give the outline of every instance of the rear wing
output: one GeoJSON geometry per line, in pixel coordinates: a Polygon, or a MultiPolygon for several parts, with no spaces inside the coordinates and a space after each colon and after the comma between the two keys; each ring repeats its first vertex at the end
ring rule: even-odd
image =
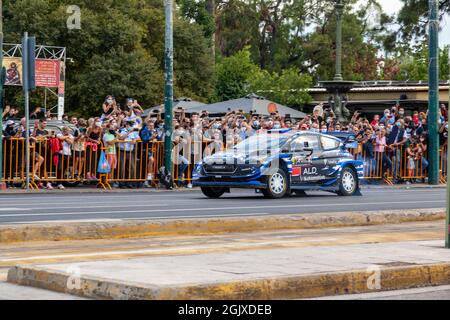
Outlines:
{"type": "Polygon", "coordinates": [[[355,149],[358,147],[358,143],[356,139],[356,135],[354,133],[350,132],[327,132],[326,134],[340,139],[343,143],[343,147],[347,149],[355,149]]]}

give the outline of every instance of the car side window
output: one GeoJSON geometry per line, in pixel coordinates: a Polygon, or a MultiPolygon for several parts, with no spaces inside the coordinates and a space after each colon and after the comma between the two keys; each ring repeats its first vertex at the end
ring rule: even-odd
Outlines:
{"type": "Polygon", "coordinates": [[[302,150],[305,148],[312,148],[314,152],[315,153],[319,151],[320,147],[319,142],[317,136],[314,136],[302,135],[293,140],[291,144],[291,150],[302,150]]]}
{"type": "Polygon", "coordinates": [[[321,140],[322,146],[325,151],[330,150],[337,149],[341,143],[337,140],[329,137],[321,136],[321,140]]]}

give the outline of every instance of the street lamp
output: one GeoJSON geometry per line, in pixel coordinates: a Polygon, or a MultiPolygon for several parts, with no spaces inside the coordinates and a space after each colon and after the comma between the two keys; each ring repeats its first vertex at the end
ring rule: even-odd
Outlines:
{"type": "Polygon", "coordinates": [[[335,75],[332,81],[322,81],[321,83],[330,95],[329,101],[334,101],[330,105],[333,109],[336,116],[339,122],[345,122],[350,115],[349,111],[346,107],[347,101],[345,97],[348,92],[352,89],[356,82],[343,80],[342,71],[342,21],[344,10],[344,0],[334,0],[334,9],[336,17],[336,44],[335,67],[335,75]]]}
{"type": "Polygon", "coordinates": [[[335,6],[336,22],[336,45],[335,72],[334,81],[343,81],[342,72],[342,19],[344,7],[343,0],[336,0],[335,6]]]}

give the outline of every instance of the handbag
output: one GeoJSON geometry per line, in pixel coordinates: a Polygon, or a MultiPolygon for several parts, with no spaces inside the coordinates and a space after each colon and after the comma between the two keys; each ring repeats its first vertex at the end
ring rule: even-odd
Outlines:
{"type": "Polygon", "coordinates": [[[105,152],[103,151],[102,151],[100,156],[97,172],[102,174],[106,174],[111,172],[111,167],[109,163],[106,158],[105,152]]]}

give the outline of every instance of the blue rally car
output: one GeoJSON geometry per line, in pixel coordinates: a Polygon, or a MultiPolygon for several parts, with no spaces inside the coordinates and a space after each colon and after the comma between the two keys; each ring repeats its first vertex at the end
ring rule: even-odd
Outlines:
{"type": "Polygon", "coordinates": [[[308,190],[319,190],[333,192],[343,196],[359,195],[359,181],[364,175],[364,163],[353,158],[347,149],[355,147],[354,134],[324,134],[305,131],[276,130],[261,134],[257,134],[236,145],[234,148],[205,157],[193,170],[193,185],[200,187],[205,196],[212,198],[218,198],[225,193],[230,192],[230,188],[241,188],[254,189],[268,198],[281,198],[292,193],[301,194],[308,190]]]}

